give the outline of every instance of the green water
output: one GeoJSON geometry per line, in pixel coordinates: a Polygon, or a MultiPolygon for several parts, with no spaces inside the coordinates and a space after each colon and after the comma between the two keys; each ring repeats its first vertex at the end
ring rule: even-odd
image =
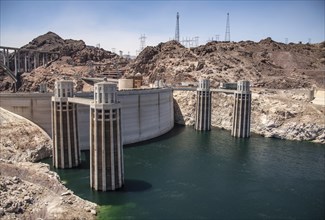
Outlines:
{"type": "Polygon", "coordinates": [[[81,169],[55,170],[66,183],[67,187],[83,198],[94,202],[100,205],[99,219],[325,219],[325,146],[306,142],[287,141],[260,137],[255,135],[248,139],[237,139],[230,136],[230,132],[214,128],[211,132],[197,132],[191,127],[175,127],[171,132],[159,138],[147,142],[126,146],[124,150],[125,166],[125,189],[114,192],[97,192],[89,189],[89,168],[86,160],[88,152],[82,152],[83,163],[81,169]]]}

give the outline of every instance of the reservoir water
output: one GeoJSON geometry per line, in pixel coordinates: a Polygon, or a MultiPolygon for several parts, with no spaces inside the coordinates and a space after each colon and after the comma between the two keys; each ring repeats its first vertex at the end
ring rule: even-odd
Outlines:
{"type": "Polygon", "coordinates": [[[97,192],[89,188],[89,152],[82,152],[82,165],[80,169],[55,170],[70,189],[76,194],[83,198],[94,202],[100,205],[99,219],[325,219],[325,145],[304,142],[288,141],[266,138],[254,134],[248,139],[239,139],[231,137],[229,131],[214,129],[209,132],[197,132],[191,127],[176,126],[171,132],[153,140],[132,145],[125,146],[124,150],[125,168],[125,189],[114,192],[97,192]]]}

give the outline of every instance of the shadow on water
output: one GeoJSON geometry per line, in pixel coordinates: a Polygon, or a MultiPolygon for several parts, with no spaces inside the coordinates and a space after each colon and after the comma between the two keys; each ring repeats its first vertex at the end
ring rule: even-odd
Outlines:
{"type": "Polygon", "coordinates": [[[116,191],[117,193],[122,192],[122,193],[133,192],[140,192],[145,191],[153,187],[152,186],[150,183],[141,180],[129,179],[125,179],[124,187],[116,191]]]}
{"type": "Polygon", "coordinates": [[[133,144],[129,144],[122,146],[125,148],[138,147],[136,146],[151,144],[157,142],[164,141],[162,140],[167,140],[173,137],[177,136],[183,132],[184,132],[186,127],[183,125],[181,125],[175,124],[173,129],[166,133],[158,137],[148,140],[140,142],[138,142],[133,144]]]}
{"type": "MultiPolygon", "coordinates": [[[[139,192],[147,190],[153,187],[152,186],[150,183],[141,180],[131,179],[125,179],[124,186],[124,187],[115,191],[115,192],[119,193],[132,192],[139,192]]],[[[81,154],[81,163],[78,169],[90,169],[90,151],[88,150],[86,151],[82,151],[81,154]]]]}
{"type": "Polygon", "coordinates": [[[131,179],[126,179],[123,188],[118,189],[114,191],[97,191],[91,188],[89,184],[89,176],[82,179],[84,183],[80,184],[80,178],[78,182],[72,182],[70,181],[65,185],[76,194],[85,199],[96,202],[98,205],[103,206],[111,205],[116,206],[124,205],[130,202],[130,198],[131,194],[135,194],[142,193],[152,188],[152,185],[149,183],[141,180],[131,179]]]}

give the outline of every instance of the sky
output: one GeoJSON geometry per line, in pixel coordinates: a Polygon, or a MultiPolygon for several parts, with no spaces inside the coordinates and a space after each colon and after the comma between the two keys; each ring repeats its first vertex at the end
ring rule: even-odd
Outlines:
{"type": "Polygon", "coordinates": [[[225,40],[227,13],[229,13],[230,25],[230,40],[236,42],[250,40],[257,42],[268,37],[279,42],[304,42],[318,43],[324,41],[325,33],[325,7],[324,0],[271,0],[263,0],[247,1],[243,0],[225,1],[218,0],[200,1],[173,1],[169,0],[161,1],[117,1],[99,0],[95,1],[53,0],[0,0],[0,46],[20,47],[28,43],[35,38],[50,31],[54,32],[64,39],[84,40],[87,45],[95,46],[99,43],[102,48],[112,51],[114,47],[116,52],[120,50],[125,54],[135,55],[140,46],[140,38],[142,34],[146,36],[145,46],[156,46],[161,42],[165,42],[175,37],[176,21],[176,13],[179,12],[180,18],[180,40],[198,36],[200,46],[218,35],[219,40],[225,40]]]}

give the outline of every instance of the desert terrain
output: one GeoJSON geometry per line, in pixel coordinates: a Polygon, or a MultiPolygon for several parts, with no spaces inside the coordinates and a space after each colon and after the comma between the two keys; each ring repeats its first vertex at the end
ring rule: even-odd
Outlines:
{"type": "MultiPolygon", "coordinates": [[[[41,83],[46,83],[48,90],[52,92],[56,80],[66,77],[74,81],[76,91],[90,91],[92,87],[83,81],[82,77],[104,77],[113,72],[119,72],[122,78],[129,78],[140,72],[146,85],[161,79],[167,86],[179,86],[183,82],[197,82],[201,77],[210,79],[212,88],[218,88],[220,83],[250,80],[252,87],[252,118],[251,131],[266,137],[303,141],[310,141],[325,144],[325,42],[314,44],[285,44],[276,42],[269,38],[256,42],[249,41],[233,42],[212,42],[193,48],[186,48],[176,41],[170,41],[147,47],[133,60],[99,48],[87,46],[83,40],[64,39],[51,31],[34,39],[22,48],[60,52],[59,58],[30,72],[20,73],[20,85],[17,92],[37,92],[41,83]]],[[[51,155],[51,139],[34,124],[20,117],[0,108],[0,127],[1,131],[0,150],[0,219],[33,219],[37,218],[48,219],[93,219],[96,214],[96,205],[76,196],[64,186],[57,174],[49,170],[47,165],[36,162],[51,155]]],[[[196,92],[190,91],[174,91],[175,123],[191,126],[194,125],[196,92]]],[[[217,93],[212,96],[212,126],[230,130],[231,126],[233,103],[233,95],[217,93]]],[[[0,92],[13,92],[13,82],[0,68],[0,92]]]]}

